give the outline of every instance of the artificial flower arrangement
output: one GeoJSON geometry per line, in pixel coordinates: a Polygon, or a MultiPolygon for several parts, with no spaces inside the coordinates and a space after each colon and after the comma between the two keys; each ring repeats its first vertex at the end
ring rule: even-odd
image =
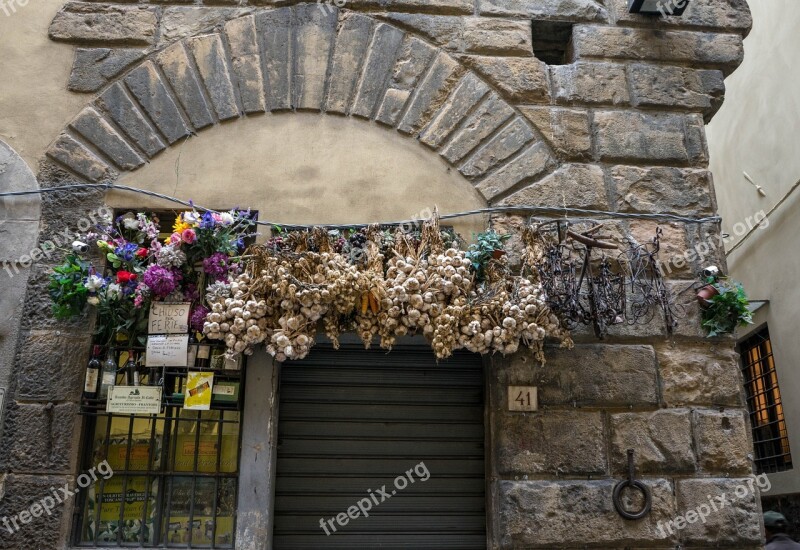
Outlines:
{"type": "Polygon", "coordinates": [[[84,237],[87,242],[93,242],[106,261],[105,267],[97,267],[74,251],[66,255],[64,263],[53,269],[49,288],[55,318],[64,319],[81,315],[88,305],[97,309],[96,341],[107,344],[143,345],[145,340],[149,306],[152,301],[172,301],[193,302],[189,325],[195,331],[201,331],[208,309],[202,304],[202,295],[207,285],[239,273],[241,255],[246,237],[252,234],[254,225],[249,212],[236,209],[222,213],[192,210],[178,214],[171,232],[163,241],[158,238],[161,233],[158,216],[130,212],[102,222],[84,237]]]}

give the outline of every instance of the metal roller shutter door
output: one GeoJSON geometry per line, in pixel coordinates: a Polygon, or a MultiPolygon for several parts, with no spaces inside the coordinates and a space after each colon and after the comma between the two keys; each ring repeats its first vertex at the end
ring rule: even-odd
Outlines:
{"type": "Polygon", "coordinates": [[[317,346],[306,360],[283,363],[281,373],[277,470],[273,547],[277,550],[340,548],[412,548],[419,550],[450,548],[462,550],[486,547],[485,518],[483,370],[481,357],[464,352],[437,364],[428,346],[399,346],[391,352],[344,346],[336,352],[328,346],[317,346]],[[369,517],[358,517],[328,536],[320,526],[320,518],[332,519],[385,484],[388,494],[395,488],[394,479],[423,461],[431,477],[424,482],[413,472],[415,482],[370,510],[369,517]]]}

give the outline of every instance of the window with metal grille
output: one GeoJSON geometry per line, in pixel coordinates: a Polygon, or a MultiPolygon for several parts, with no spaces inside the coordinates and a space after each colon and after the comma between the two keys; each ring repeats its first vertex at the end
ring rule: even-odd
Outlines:
{"type": "MultiPolygon", "coordinates": [[[[165,406],[159,415],[106,414],[103,404],[84,406],[83,413],[87,419],[84,441],[84,472],[107,460],[114,474],[107,479],[101,478],[79,495],[82,499],[76,510],[76,545],[92,547],[127,546],[169,548],[234,548],[234,541],[241,433],[241,371],[222,370],[213,367],[215,386],[226,385],[233,390],[212,400],[211,411],[186,410],[182,406],[188,368],[165,369],[165,406]]],[[[118,365],[124,364],[126,352],[116,354],[118,365]]]]}
{"type": "Polygon", "coordinates": [[[792,469],[792,461],[774,358],[768,329],[765,328],[741,343],[740,348],[745,387],[753,434],[756,466],[759,473],[770,473],[792,469]]]}

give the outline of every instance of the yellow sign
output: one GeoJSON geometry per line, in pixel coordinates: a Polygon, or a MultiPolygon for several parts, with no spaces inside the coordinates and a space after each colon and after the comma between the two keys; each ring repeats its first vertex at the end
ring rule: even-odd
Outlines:
{"type": "Polygon", "coordinates": [[[188,410],[210,410],[214,373],[198,372],[188,372],[187,375],[185,399],[184,404],[184,408],[188,410]]]}

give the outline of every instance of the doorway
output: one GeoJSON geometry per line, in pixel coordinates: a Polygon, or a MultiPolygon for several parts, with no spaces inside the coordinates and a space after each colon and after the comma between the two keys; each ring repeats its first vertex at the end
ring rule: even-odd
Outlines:
{"type": "Polygon", "coordinates": [[[411,344],[397,346],[391,353],[379,349],[367,350],[355,343],[334,351],[331,345],[317,345],[306,360],[283,363],[281,370],[273,548],[277,550],[339,548],[459,548],[486,548],[484,437],[484,375],[482,358],[471,353],[458,353],[448,360],[437,363],[427,342],[414,340],[411,344]]]}

